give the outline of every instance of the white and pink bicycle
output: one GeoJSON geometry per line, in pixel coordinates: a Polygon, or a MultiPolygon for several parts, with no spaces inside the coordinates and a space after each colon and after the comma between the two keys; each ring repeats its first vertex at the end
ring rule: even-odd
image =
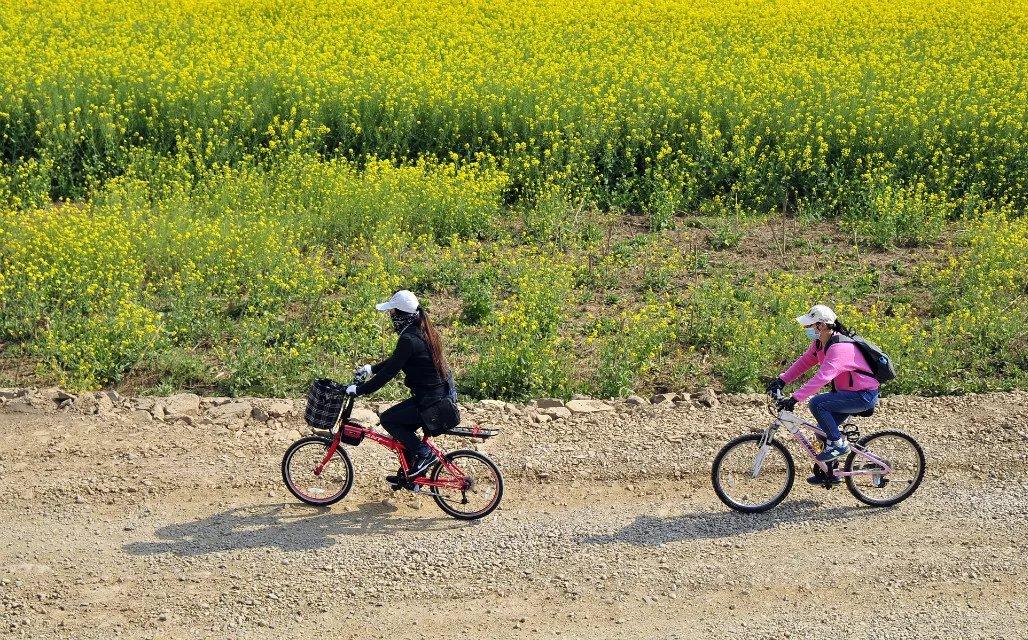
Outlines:
{"type": "Polygon", "coordinates": [[[774,437],[778,429],[783,427],[814,462],[814,468],[824,480],[822,484],[827,490],[844,481],[848,490],[860,501],[871,506],[885,507],[897,504],[914,493],[924,477],[926,464],[923,450],[913,437],[899,430],[883,430],[861,437],[856,425],[848,419],[839,427],[849,442],[851,450],[840,469],[839,461],[824,463],[816,461],[817,451],[801,430],[806,427],[818,437],[814,442],[823,442],[825,433],[815,424],[805,421],[793,412],[778,409],[776,401],[782,397],[780,390],[771,396],[770,411],[776,417],[763,432],[742,435],[728,442],[715,457],[711,473],[713,487],[719,499],[732,509],[746,513],[764,512],[780,504],[791,490],[796,474],[793,458],[782,442],[774,437]]]}

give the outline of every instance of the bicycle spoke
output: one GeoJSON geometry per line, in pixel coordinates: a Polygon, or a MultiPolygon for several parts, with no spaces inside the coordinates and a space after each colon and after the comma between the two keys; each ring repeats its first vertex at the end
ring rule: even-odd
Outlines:
{"type": "Polygon", "coordinates": [[[847,486],[857,498],[869,504],[883,506],[894,504],[906,498],[916,489],[924,474],[924,456],[914,440],[901,432],[887,431],[869,435],[854,452],[847,465],[848,469],[853,475],[847,477],[847,486]]]}
{"type": "Polygon", "coordinates": [[[763,438],[754,434],[736,439],[724,447],[715,460],[712,470],[712,481],[719,498],[733,509],[749,512],[766,510],[781,501],[791,488],[794,472],[788,455],[779,443],[763,442],[763,438]]]}

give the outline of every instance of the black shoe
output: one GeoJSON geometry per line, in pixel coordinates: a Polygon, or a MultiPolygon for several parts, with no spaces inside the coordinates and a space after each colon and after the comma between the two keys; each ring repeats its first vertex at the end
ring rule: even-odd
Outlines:
{"type": "Polygon", "coordinates": [[[396,491],[403,487],[406,482],[406,477],[403,472],[402,468],[398,468],[395,474],[386,476],[386,479],[390,486],[391,490],[396,491]]]}
{"type": "MultiPolygon", "coordinates": [[[[825,475],[822,473],[816,473],[806,478],[809,484],[817,486],[823,486],[825,483],[825,475]]],[[[837,477],[833,477],[832,482],[833,485],[841,483],[842,479],[837,477]]]]}
{"type": "Polygon", "coordinates": [[[436,460],[436,457],[433,453],[429,452],[414,459],[408,472],[407,477],[409,479],[413,479],[418,477],[424,475],[436,460]]]}

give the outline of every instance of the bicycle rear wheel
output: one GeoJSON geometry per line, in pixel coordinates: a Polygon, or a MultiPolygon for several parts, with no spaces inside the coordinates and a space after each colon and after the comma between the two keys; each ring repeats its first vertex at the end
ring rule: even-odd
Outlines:
{"type": "Polygon", "coordinates": [[[716,456],[712,464],[711,477],[714,490],[720,500],[730,508],[745,513],[758,513],[766,511],[776,506],[785,499],[792,487],[795,475],[794,462],[787,449],[779,441],[772,439],[764,450],[760,445],[763,435],[754,433],[737,437],[725,445],[716,456]]]}
{"type": "Polygon", "coordinates": [[[327,506],[335,503],[345,497],[352,487],[354,473],[352,463],[342,445],[338,446],[331,459],[327,461],[320,474],[315,474],[316,468],[324,458],[331,444],[331,439],[316,436],[309,436],[300,439],[291,445],[284,455],[282,463],[282,474],[285,485],[294,496],[305,503],[317,506],[327,506]]]}
{"type": "Polygon", "coordinates": [[[429,479],[433,482],[451,482],[456,486],[450,487],[431,486],[430,491],[437,505],[446,513],[455,518],[465,520],[475,520],[486,516],[498,507],[503,495],[503,478],[497,466],[486,456],[477,452],[468,450],[458,450],[445,455],[445,460],[460,471],[455,473],[441,462],[437,462],[429,473],[429,479]]]}
{"type": "Polygon", "coordinates": [[[886,462],[893,470],[887,474],[877,474],[872,471],[883,468],[880,464],[864,456],[854,449],[847,457],[844,470],[848,472],[858,471],[873,472],[845,477],[847,488],[859,501],[872,506],[884,507],[895,505],[909,497],[919,486],[925,474],[926,461],[923,451],[914,438],[900,430],[886,430],[870,434],[860,439],[857,444],[874,456],[886,462]]]}

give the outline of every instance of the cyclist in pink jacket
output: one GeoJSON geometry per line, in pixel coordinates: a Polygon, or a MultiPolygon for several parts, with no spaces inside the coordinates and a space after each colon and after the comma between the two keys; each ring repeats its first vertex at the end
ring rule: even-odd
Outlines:
{"type": "MultiPolygon", "coordinates": [[[[778,402],[780,408],[792,411],[796,405],[809,399],[809,409],[828,438],[824,450],[817,458],[820,462],[829,462],[847,454],[850,450],[847,440],[840,432],[839,425],[850,415],[861,413],[872,409],[878,401],[879,383],[871,374],[871,369],[863,355],[854,343],[839,340],[840,336],[849,334],[833,311],[825,305],[814,305],[807,314],[797,317],[797,322],[804,327],[812,342],[809,348],[783,373],[768,386],[769,391],[778,390],[795,381],[816,364],[820,365],[814,376],[796,390],[793,395],[778,402]],[[816,391],[830,383],[832,391],[815,396],[816,391]]],[[[819,473],[807,480],[816,485],[824,482],[819,473]]]]}

